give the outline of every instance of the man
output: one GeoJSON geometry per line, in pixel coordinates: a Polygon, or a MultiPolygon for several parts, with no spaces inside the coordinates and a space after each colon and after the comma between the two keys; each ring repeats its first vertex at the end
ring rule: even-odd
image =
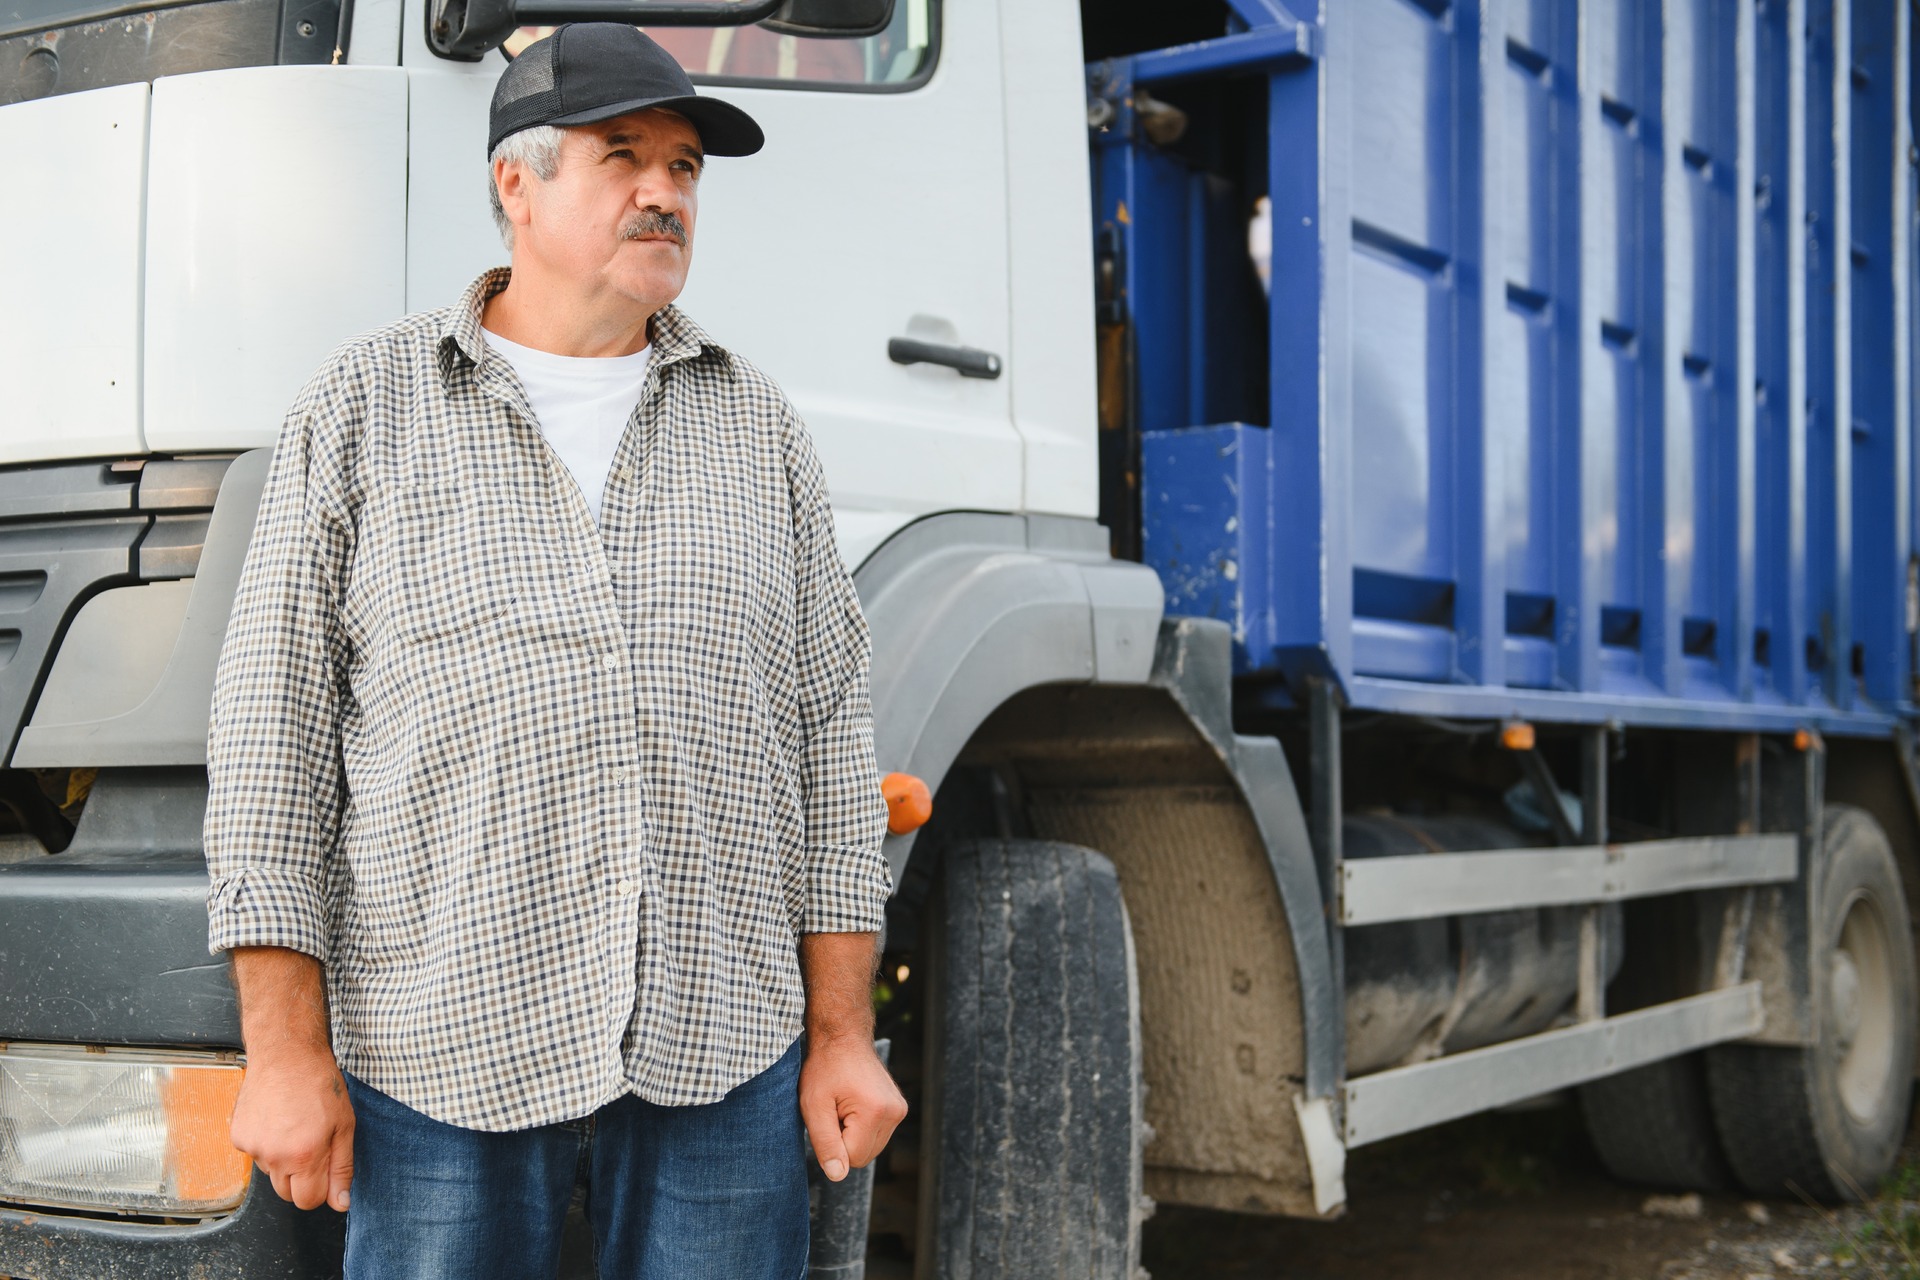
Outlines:
{"type": "Polygon", "coordinates": [[[831,1179],[874,1158],[906,1108],[872,1049],[869,994],[889,877],[878,850],[887,820],[873,756],[866,625],[835,548],[824,477],[805,431],[777,386],[671,306],[687,276],[705,156],[752,154],[763,136],[745,112],[696,93],[672,58],[631,26],[564,26],[513,61],[493,97],[489,146],[496,211],[513,265],[482,276],[456,307],[403,320],[341,347],[295,402],[278,443],[219,669],[209,750],[210,946],[231,951],[249,1065],[231,1134],[295,1205],[346,1210],[349,1277],[552,1276],[568,1202],[583,1183],[600,1275],[792,1279],[806,1267],[806,1142],[831,1179]]]}

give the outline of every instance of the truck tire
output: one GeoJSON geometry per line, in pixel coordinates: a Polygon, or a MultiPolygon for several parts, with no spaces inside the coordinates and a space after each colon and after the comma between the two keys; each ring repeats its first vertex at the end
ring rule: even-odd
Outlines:
{"type": "Polygon", "coordinates": [[[1104,856],[1076,845],[1034,840],[980,840],[949,846],[928,917],[929,1000],[922,1103],[921,1209],[915,1273],[918,1280],[1134,1280],[1143,1203],[1139,1010],[1132,938],[1114,867],[1104,856]]]}
{"type": "Polygon", "coordinates": [[[1731,1168],[1742,1185],[1757,1195],[1808,1195],[1828,1202],[1855,1201],[1870,1195],[1893,1165],[1905,1135],[1914,1065],[1916,983],[1913,938],[1898,868],[1886,835],[1868,812],[1834,804],[1824,810],[1822,876],[1811,927],[1816,945],[1814,981],[1825,985],[1815,1043],[1805,1047],[1727,1045],[1708,1051],[1708,1078],[1715,1118],[1731,1168]]]}
{"type": "Polygon", "coordinates": [[[1603,1167],[1620,1181],[1664,1189],[1714,1191],[1730,1188],[1732,1178],[1715,1129],[1702,1056],[1696,1053],[1654,1063],[1582,1086],[1580,1098],[1589,1134],[1603,1167]]]}

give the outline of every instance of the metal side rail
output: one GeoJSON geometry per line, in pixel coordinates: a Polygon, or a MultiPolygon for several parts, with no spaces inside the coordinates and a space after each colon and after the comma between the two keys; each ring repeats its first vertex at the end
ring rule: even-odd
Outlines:
{"type": "Polygon", "coordinates": [[[1344,1086],[1346,1144],[1351,1148],[1392,1137],[1759,1032],[1765,1022],[1760,982],[1749,983],[1354,1079],[1344,1086]]]}
{"type": "Polygon", "coordinates": [[[1797,875],[1797,836],[1789,834],[1672,839],[1618,844],[1414,855],[1342,861],[1340,868],[1339,922],[1355,926],[1501,910],[1583,904],[1688,891],[1790,881],[1797,875]]]}

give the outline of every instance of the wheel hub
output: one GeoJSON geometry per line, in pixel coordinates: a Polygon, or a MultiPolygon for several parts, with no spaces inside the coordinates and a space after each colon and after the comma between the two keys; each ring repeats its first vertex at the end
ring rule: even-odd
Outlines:
{"type": "Polygon", "coordinates": [[[1843,1104],[1859,1123],[1868,1124],[1881,1111],[1895,1086],[1893,1078],[1896,1055],[1897,996],[1889,935],[1878,903],[1866,895],[1857,895],[1844,908],[1841,927],[1829,954],[1826,1026],[1836,1060],[1838,1093],[1843,1104]]]}
{"type": "Polygon", "coordinates": [[[1861,1023],[1861,980],[1859,968],[1850,953],[1844,950],[1836,950],[1832,956],[1829,985],[1829,1007],[1835,1039],[1843,1053],[1851,1048],[1859,1032],[1861,1023]]]}

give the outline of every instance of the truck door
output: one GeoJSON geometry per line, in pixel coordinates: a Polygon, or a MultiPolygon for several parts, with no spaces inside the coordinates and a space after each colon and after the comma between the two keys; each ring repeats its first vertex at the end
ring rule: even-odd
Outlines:
{"type": "Polygon", "coordinates": [[[703,177],[695,263],[683,305],[717,339],[765,368],[786,388],[810,427],[829,476],[843,552],[851,564],[917,514],[944,509],[1016,510],[1022,506],[1022,450],[1010,412],[1010,378],[965,377],[952,368],[890,361],[889,340],[901,338],[1007,356],[1009,338],[1005,145],[997,6],[900,0],[890,30],[869,40],[799,40],[757,28],[653,30],[702,85],[753,113],[768,134],[764,151],[748,160],[715,160],[703,177]]]}

